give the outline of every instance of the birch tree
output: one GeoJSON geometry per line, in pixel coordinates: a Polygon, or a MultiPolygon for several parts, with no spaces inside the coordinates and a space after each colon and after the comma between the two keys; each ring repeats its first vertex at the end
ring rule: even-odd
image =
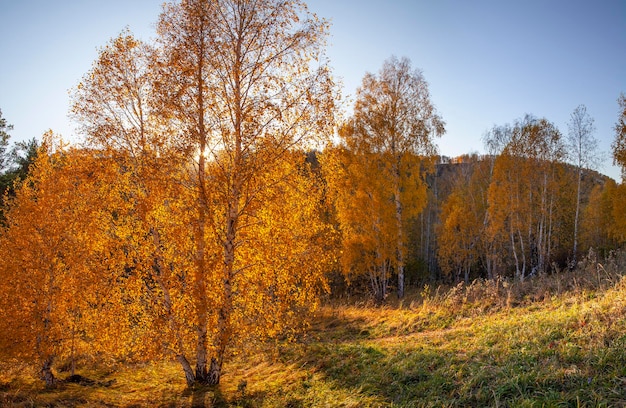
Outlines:
{"type": "Polygon", "coordinates": [[[615,137],[612,148],[614,163],[622,167],[622,180],[626,179],[626,94],[622,93],[618,99],[619,110],[618,119],[614,127],[615,133],[615,137]]]}
{"type": "Polygon", "coordinates": [[[356,154],[342,147],[327,148],[322,157],[324,175],[329,187],[329,197],[332,201],[341,233],[341,252],[340,263],[344,277],[350,284],[364,276],[369,280],[370,289],[375,302],[379,305],[383,303],[388,294],[389,281],[392,274],[392,267],[395,256],[395,225],[394,221],[395,211],[393,203],[389,198],[393,194],[390,183],[380,177],[380,171],[384,169],[384,163],[380,156],[372,153],[356,154]]]}
{"type": "Polygon", "coordinates": [[[158,344],[176,356],[184,355],[185,321],[182,311],[188,295],[182,288],[188,283],[186,277],[188,246],[190,241],[186,231],[181,231],[180,224],[189,221],[181,186],[186,176],[181,166],[181,155],[171,141],[171,135],[155,113],[154,102],[154,49],[134,38],[130,32],[125,31],[108,43],[101,51],[93,67],[74,92],[73,114],[86,138],[86,145],[112,161],[119,170],[115,183],[119,201],[115,210],[118,216],[112,232],[121,259],[115,262],[120,269],[120,281],[125,283],[115,294],[119,303],[133,305],[132,310],[120,312],[135,329],[131,332],[118,325],[115,330],[122,341],[115,349],[130,350],[135,354],[153,357],[160,352],[158,344]],[[165,237],[172,235],[170,231],[177,231],[176,239],[169,241],[165,237]],[[138,335],[143,335],[144,341],[136,342],[138,335]]]}
{"type": "Polygon", "coordinates": [[[395,208],[395,237],[394,242],[395,250],[394,268],[398,278],[397,285],[397,294],[400,298],[404,296],[404,277],[406,250],[406,237],[404,225],[408,214],[421,211],[425,203],[402,201],[403,190],[407,191],[415,187],[406,183],[409,176],[418,172],[418,168],[409,165],[409,156],[433,156],[436,150],[434,139],[445,132],[444,123],[431,101],[427,83],[421,72],[412,68],[410,61],[406,58],[398,59],[393,57],[385,61],[378,75],[367,73],[357,94],[353,115],[344,127],[343,137],[348,148],[359,154],[368,153],[379,154],[385,162],[379,176],[390,183],[392,192],[391,199],[395,208]]]}
{"type": "MultiPolygon", "coordinates": [[[[151,236],[152,271],[147,265],[142,268],[159,291],[134,295],[154,298],[167,327],[166,348],[181,364],[187,383],[219,384],[224,360],[230,348],[243,346],[241,339],[254,334],[265,335],[285,328],[294,307],[315,306],[314,297],[325,284],[320,269],[324,258],[315,259],[324,231],[317,221],[313,203],[318,199],[308,178],[300,175],[306,166],[298,152],[321,143],[332,133],[335,89],[323,52],[328,26],[299,1],[189,0],[165,5],[157,25],[157,42],[151,48],[124,34],[110,44],[78,89],[75,110],[90,140],[109,149],[128,162],[130,197],[138,200],[128,226],[142,231],[138,236],[151,236]],[[251,319],[249,306],[269,295],[277,307],[267,307],[267,313],[274,312],[271,326],[263,327],[263,319],[251,319]],[[258,254],[272,236],[274,248],[285,248],[285,253],[260,258],[258,254]],[[268,212],[280,213],[280,203],[294,211],[263,228],[268,212]],[[261,277],[274,270],[274,286],[267,286],[261,277]],[[190,227],[177,236],[177,218],[190,227]],[[305,295],[293,286],[297,284],[310,289],[305,295]],[[311,224],[310,230],[294,223],[311,224]],[[291,201],[294,196],[302,199],[295,204],[291,201]],[[307,187],[310,194],[302,196],[307,187]]],[[[143,248],[140,242],[133,242],[133,247],[143,248]]]]}
{"type": "Polygon", "coordinates": [[[508,248],[510,265],[514,267],[516,278],[523,280],[527,275],[544,270],[550,263],[557,235],[555,231],[560,188],[559,183],[561,179],[559,163],[564,159],[564,150],[560,133],[554,125],[545,119],[538,119],[528,115],[523,120],[517,121],[511,126],[505,126],[504,130],[496,133],[505,135],[506,144],[502,153],[495,161],[492,179],[489,189],[489,232],[492,240],[500,243],[500,248],[508,248]]]}
{"type": "Polygon", "coordinates": [[[159,39],[162,56],[159,83],[163,112],[182,132],[187,152],[197,158],[194,175],[197,207],[196,232],[196,286],[200,292],[195,297],[198,316],[198,335],[194,381],[219,384],[225,354],[238,324],[237,305],[243,293],[237,288],[252,264],[243,255],[251,243],[246,237],[264,189],[281,188],[284,181],[280,164],[289,151],[313,145],[331,133],[334,87],[322,52],[328,24],[307,11],[305,4],[299,1],[265,0],[261,1],[224,0],[212,2],[192,1],[166,6],[158,24],[159,39]],[[211,234],[221,247],[218,270],[208,270],[202,236],[211,234]],[[261,174],[278,171],[268,183],[258,184],[261,174]],[[213,287],[206,286],[207,273],[219,278],[213,287]],[[210,306],[205,299],[207,293],[217,296],[218,303],[210,306]],[[215,309],[216,326],[209,331],[208,324],[215,309]]]}
{"type": "Polygon", "coordinates": [[[600,160],[598,150],[598,141],[594,136],[595,128],[593,119],[587,112],[585,105],[580,105],[572,112],[568,126],[567,148],[570,158],[575,166],[577,171],[576,210],[575,210],[573,243],[572,256],[572,264],[575,266],[578,252],[579,223],[581,208],[581,186],[584,170],[595,169],[600,160]]]}
{"type": "Polygon", "coordinates": [[[626,217],[623,210],[626,200],[626,188],[624,183],[626,180],[626,94],[621,93],[618,100],[619,108],[618,119],[614,127],[615,133],[615,138],[612,144],[612,150],[614,163],[620,166],[622,170],[622,183],[615,190],[613,198],[613,218],[615,221],[613,228],[613,236],[620,242],[626,241],[626,217]]]}
{"type": "Polygon", "coordinates": [[[620,223],[613,216],[613,206],[615,194],[617,190],[617,183],[613,180],[608,178],[603,185],[595,185],[589,194],[588,204],[584,208],[580,223],[580,240],[583,248],[595,248],[601,253],[605,254],[611,249],[617,246],[613,238],[612,233],[614,227],[620,223]]]}

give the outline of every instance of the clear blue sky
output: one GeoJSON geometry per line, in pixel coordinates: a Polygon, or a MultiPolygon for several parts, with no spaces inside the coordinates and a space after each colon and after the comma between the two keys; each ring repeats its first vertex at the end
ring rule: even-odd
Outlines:
{"type": "MultiPolygon", "coordinates": [[[[377,72],[385,59],[392,55],[409,57],[415,67],[421,69],[430,85],[432,99],[447,124],[447,134],[438,141],[441,154],[450,156],[483,151],[482,134],[494,125],[509,123],[527,113],[550,120],[565,134],[571,111],[583,103],[595,120],[597,137],[608,156],[601,171],[616,179],[620,176],[608,154],[618,113],[617,97],[626,90],[626,0],[387,0],[309,0],[309,8],[332,23],[328,53],[336,75],[343,80],[345,95],[353,95],[365,72],[377,72]]],[[[8,122],[14,125],[13,140],[23,140],[39,136],[49,128],[73,141],[74,127],[67,118],[69,107],[68,92],[90,68],[98,49],[127,26],[140,38],[147,40],[154,36],[154,25],[160,12],[162,0],[0,0],[0,108],[8,122]]]]}

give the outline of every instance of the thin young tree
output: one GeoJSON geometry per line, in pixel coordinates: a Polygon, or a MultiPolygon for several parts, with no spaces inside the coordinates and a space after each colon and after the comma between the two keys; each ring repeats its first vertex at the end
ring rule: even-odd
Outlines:
{"type": "Polygon", "coordinates": [[[592,169],[596,168],[600,160],[598,149],[598,141],[593,135],[595,131],[594,120],[588,113],[585,105],[580,105],[572,112],[568,125],[567,150],[571,160],[576,167],[577,173],[577,182],[576,205],[574,224],[574,230],[572,256],[572,265],[576,265],[578,250],[579,226],[581,206],[581,186],[584,170],[592,169]]]}
{"type": "Polygon", "coordinates": [[[626,94],[622,93],[618,99],[619,109],[618,119],[614,127],[615,133],[615,138],[612,144],[612,150],[614,163],[622,167],[622,180],[626,180],[626,94]]]}
{"type": "Polygon", "coordinates": [[[465,283],[469,283],[471,268],[479,265],[482,260],[488,276],[491,279],[489,264],[488,244],[485,221],[487,206],[487,192],[490,180],[488,176],[490,163],[486,160],[478,160],[470,156],[464,159],[468,160],[456,166],[462,166],[458,175],[454,181],[451,193],[442,204],[440,217],[442,222],[438,227],[438,261],[443,273],[448,276],[456,273],[455,280],[459,282],[462,274],[465,283]]]}
{"type": "Polygon", "coordinates": [[[614,127],[615,133],[615,138],[612,144],[613,162],[621,167],[622,182],[615,190],[613,197],[613,215],[614,223],[613,228],[613,237],[620,242],[626,241],[626,214],[623,210],[626,203],[626,110],[626,94],[622,93],[618,100],[619,108],[618,119],[614,127]]]}
{"type": "MultiPolygon", "coordinates": [[[[122,201],[114,211],[119,216],[112,233],[117,243],[117,255],[123,258],[115,261],[125,273],[120,272],[124,288],[116,292],[121,304],[133,301],[145,306],[138,311],[119,314],[132,316],[142,324],[135,324],[135,334],[144,331],[143,351],[144,357],[155,357],[160,345],[177,358],[185,354],[184,341],[185,335],[184,316],[177,312],[188,296],[181,288],[189,284],[183,272],[187,267],[185,243],[189,243],[188,234],[180,230],[180,224],[189,221],[188,213],[183,202],[187,197],[181,190],[180,186],[185,176],[178,147],[172,144],[171,135],[155,113],[154,102],[154,49],[139,41],[126,31],[109,42],[101,51],[92,69],[74,91],[73,116],[80,125],[87,146],[113,162],[120,170],[114,184],[122,201]]],[[[128,331],[117,336],[128,344],[136,343],[134,334],[128,331]]]]}

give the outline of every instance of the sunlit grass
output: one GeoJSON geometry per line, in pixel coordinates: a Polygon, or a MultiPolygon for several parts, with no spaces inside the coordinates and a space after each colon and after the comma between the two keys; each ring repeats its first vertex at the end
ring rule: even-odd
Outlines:
{"type": "Polygon", "coordinates": [[[12,363],[5,364],[0,375],[0,405],[12,407],[50,406],[122,407],[160,406],[169,407],[214,406],[265,407],[365,407],[514,406],[526,407],[559,406],[626,406],[626,282],[613,275],[600,278],[582,271],[533,280],[523,285],[501,282],[478,282],[468,286],[460,285],[451,289],[433,288],[411,293],[401,302],[390,299],[386,306],[376,307],[365,301],[329,302],[318,311],[309,331],[296,341],[263,344],[228,361],[220,388],[187,390],[180,367],[173,362],[138,365],[122,365],[107,368],[86,364],[81,374],[97,381],[94,385],[63,384],[52,390],[46,390],[32,372],[12,363]]]}

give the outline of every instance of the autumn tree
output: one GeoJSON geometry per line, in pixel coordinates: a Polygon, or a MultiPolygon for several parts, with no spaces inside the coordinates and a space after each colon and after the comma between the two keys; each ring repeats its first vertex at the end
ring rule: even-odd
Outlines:
{"type": "Polygon", "coordinates": [[[368,281],[372,295],[377,304],[382,304],[388,293],[389,280],[392,274],[392,266],[395,255],[395,224],[389,221],[394,219],[395,211],[393,203],[389,198],[393,194],[390,183],[378,176],[385,164],[379,155],[371,153],[357,154],[343,147],[326,148],[322,156],[323,171],[328,187],[328,197],[332,202],[341,235],[341,253],[340,262],[344,278],[350,285],[365,276],[368,281]]]}
{"type": "Polygon", "coordinates": [[[576,167],[577,175],[576,204],[574,223],[573,248],[572,251],[572,264],[576,263],[578,248],[579,223],[581,208],[581,198],[582,190],[581,186],[584,170],[594,169],[599,162],[598,141],[594,136],[595,128],[593,119],[587,112],[585,105],[580,105],[572,112],[568,126],[567,148],[570,159],[576,167]]]}
{"type": "MultiPolygon", "coordinates": [[[[162,53],[159,90],[164,95],[162,109],[183,131],[183,141],[190,155],[197,158],[194,168],[197,216],[194,226],[196,232],[195,281],[198,292],[195,297],[198,329],[194,380],[216,385],[219,381],[226,351],[243,321],[236,316],[247,297],[239,288],[248,284],[247,273],[254,263],[244,255],[253,248],[254,242],[248,238],[265,190],[283,189],[286,181],[281,164],[290,151],[310,145],[331,131],[334,92],[328,69],[323,58],[323,46],[328,24],[308,12],[303,2],[267,0],[256,2],[224,0],[215,2],[188,1],[166,7],[158,25],[162,53]],[[216,268],[212,268],[202,240],[203,235],[210,235],[221,247],[216,268]],[[206,276],[212,276],[213,284],[209,285],[206,276]],[[260,176],[274,173],[269,179],[260,176]],[[209,305],[208,298],[217,300],[209,305]]],[[[273,259],[265,268],[274,268],[278,259],[273,259]]],[[[304,264],[300,273],[306,274],[310,264],[304,264]]],[[[320,276],[310,275],[313,280],[320,276]]]]}
{"type": "MultiPolygon", "coordinates": [[[[320,290],[328,290],[325,275],[334,262],[334,251],[329,247],[334,240],[332,228],[325,222],[320,204],[324,197],[324,186],[314,173],[302,152],[287,152],[274,166],[258,174],[253,186],[259,196],[242,218],[242,223],[247,226],[241,229],[242,239],[250,240],[250,245],[240,245],[238,267],[233,280],[233,289],[237,296],[233,296],[233,318],[231,346],[239,353],[250,339],[268,339],[280,334],[291,335],[306,325],[306,313],[317,305],[320,290]]],[[[214,273],[212,287],[218,287],[221,276],[214,273]]],[[[218,335],[219,325],[210,327],[211,338],[218,335]]]]}
{"type": "Polygon", "coordinates": [[[438,249],[439,264],[444,275],[448,276],[452,275],[457,282],[462,279],[468,284],[471,269],[478,257],[478,253],[477,240],[478,236],[475,231],[478,225],[476,219],[462,200],[464,198],[462,191],[455,191],[447,199],[442,208],[442,222],[438,237],[439,251],[438,249]]]}
{"type": "MultiPolygon", "coordinates": [[[[488,204],[485,215],[485,224],[487,228],[484,238],[486,242],[485,251],[486,268],[488,276],[493,277],[503,272],[501,268],[506,258],[503,255],[505,249],[501,246],[507,241],[501,237],[502,229],[494,229],[492,226],[496,219],[496,208],[488,204]]],[[[513,130],[510,124],[495,125],[484,134],[482,139],[487,153],[487,158],[489,165],[489,172],[488,177],[490,181],[490,190],[496,163],[509,143],[513,130]]]]}
{"type": "Polygon", "coordinates": [[[522,280],[528,275],[544,270],[550,265],[556,240],[556,211],[558,207],[562,167],[558,166],[565,156],[560,132],[554,125],[545,119],[538,119],[527,115],[523,120],[516,121],[513,126],[506,126],[497,132],[498,137],[503,137],[506,142],[504,149],[495,161],[492,180],[489,190],[489,233],[492,240],[499,243],[500,248],[508,248],[508,253],[512,255],[508,263],[514,267],[516,278],[522,280]]]}
{"type": "Polygon", "coordinates": [[[394,206],[394,221],[386,220],[382,222],[393,222],[395,233],[393,266],[398,278],[397,291],[398,297],[404,297],[404,282],[406,247],[406,237],[405,224],[408,217],[418,214],[426,203],[422,201],[403,201],[402,196],[422,187],[419,181],[415,184],[416,176],[419,172],[419,161],[412,162],[412,157],[434,155],[435,151],[434,138],[444,133],[444,123],[431,101],[427,83],[421,72],[413,69],[410,62],[407,58],[398,59],[393,57],[386,61],[378,74],[366,74],[358,90],[353,115],[342,128],[341,135],[349,149],[359,155],[374,154],[379,155],[382,160],[378,177],[390,183],[391,194],[390,198],[394,206]]]}
{"type": "MultiPolygon", "coordinates": [[[[615,125],[615,139],[612,145],[612,150],[614,163],[622,167],[622,182],[626,181],[626,95],[622,93],[618,99],[619,109],[618,119],[615,125]]],[[[612,236],[620,242],[626,241],[626,217],[623,210],[626,202],[626,188],[624,182],[616,188],[613,197],[613,214],[614,224],[612,228],[612,236]]]]}
{"type": "Polygon", "coordinates": [[[0,172],[2,172],[6,169],[8,162],[8,152],[9,140],[10,136],[9,133],[13,128],[13,126],[8,124],[6,120],[2,115],[2,111],[0,109],[0,172]]]}
{"type": "MultiPolygon", "coordinates": [[[[299,151],[323,140],[332,131],[335,90],[322,52],[328,24],[307,11],[304,2],[267,0],[255,2],[228,0],[210,2],[189,0],[165,5],[157,26],[158,40],[151,48],[124,34],[108,46],[78,89],[74,111],[93,144],[118,152],[131,169],[129,186],[136,189],[130,198],[139,197],[128,231],[135,227],[152,238],[145,257],[153,258],[153,268],[141,267],[146,278],[159,289],[133,295],[153,298],[170,334],[163,339],[167,349],[181,364],[188,384],[200,383],[219,384],[226,352],[248,335],[267,335],[283,329],[294,307],[314,306],[314,296],[324,283],[318,249],[324,233],[312,209],[317,198],[299,151]],[[176,234],[181,224],[170,220],[179,218],[189,227],[176,234]],[[250,305],[256,305],[256,319],[251,319],[250,305]],[[310,289],[306,294],[294,285],[310,289]],[[271,298],[272,305],[259,306],[271,298]],[[262,255],[271,248],[273,256],[262,255]]],[[[138,241],[130,246],[142,247],[138,241]]]]}
{"type": "Polygon", "coordinates": [[[192,320],[189,314],[193,297],[192,290],[194,284],[187,271],[193,268],[193,236],[187,228],[194,222],[192,201],[196,198],[183,185],[192,183],[186,168],[184,152],[156,113],[155,70],[155,50],[134,38],[129,32],[124,32],[102,49],[94,66],[75,91],[73,111],[74,117],[81,125],[88,146],[101,150],[114,161],[121,170],[116,183],[118,194],[123,199],[113,233],[121,260],[117,261],[123,284],[114,294],[118,305],[131,305],[119,315],[127,317],[127,330],[122,326],[112,328],[122,341],[115,347],[150,359],[166,353],[175,356],[186,369],[189,365],[184,357],[191,343],[189,337],[193,335],[192,320]]]}
{"type": "Polygon", "coordinates": [[[616,182],[611,179],[607,179],[604,183],[595,185],[589,193],[588,202],[582,211],[582,215],[580,223],[580,241],[583,248],[594,248],[606,254],[607,252],[615,247],[614,227],[619,224],[613,216],[613,205],[617,188],[616,182]]]}
{"type": "Polygon", "coordinates": [[[108,189],[108,184],[99,178],[107,173],[107,168],[81,152],[66,149],[52,133],[47,133],[28,177],[16,189],[15,196],[9,199],[6,215],[6,226],[0,235],[0,257],[3,261],[0,267],[0,309],[3,317],[0,321],[0,330],[6,334],[0,338],[3,355],[38,364],[42,378],[49,387],[57,382],[53,371],[54,360],[65,357],[71,358],[87,350],[95,334],[93,322],[98,318],[101,299],[106,298],[104,278],[99,266],[107,256],[106,245],[107,214],[100,210],[105,194],[97,194],[108,189]]]}
{"type": "Polygon", "coordinates": [[[626,95],[622,93],[618,99],[619,109],[619,113],[618,120],[615,125],[615,139],[612,145],[612,149],[614,161],[614,164],[620,165],[622,168],[622,179],[626,179],[626,95]]]}
{"type": "Polygon", "coordinates": [[[610,231],[613,239],[615,239],[618,244],[624,244],[626,241],[626,211],[623,210],[626,208],[626,183],[621,183],[614,189],[612,198],[611,215],[612,222],[610,231]]]}
{"type": "Polygon", "coordinates": [[[463,279],[468,284],[472,268],[484,268],[487,272],[487,277],[492,278],[488,248],[487,231],[488,220],[487,215],[488,202],[487,195],[490,181],[489,172],[489,161],[470,157],[463,157],[463,162],[451,165],[456,167],[458,172],[451,192],[442,204],[441,213],[441,223],[438,228],[438,260],[443,273],[448,277],[453,276],[456,281],[463,279]]]}

